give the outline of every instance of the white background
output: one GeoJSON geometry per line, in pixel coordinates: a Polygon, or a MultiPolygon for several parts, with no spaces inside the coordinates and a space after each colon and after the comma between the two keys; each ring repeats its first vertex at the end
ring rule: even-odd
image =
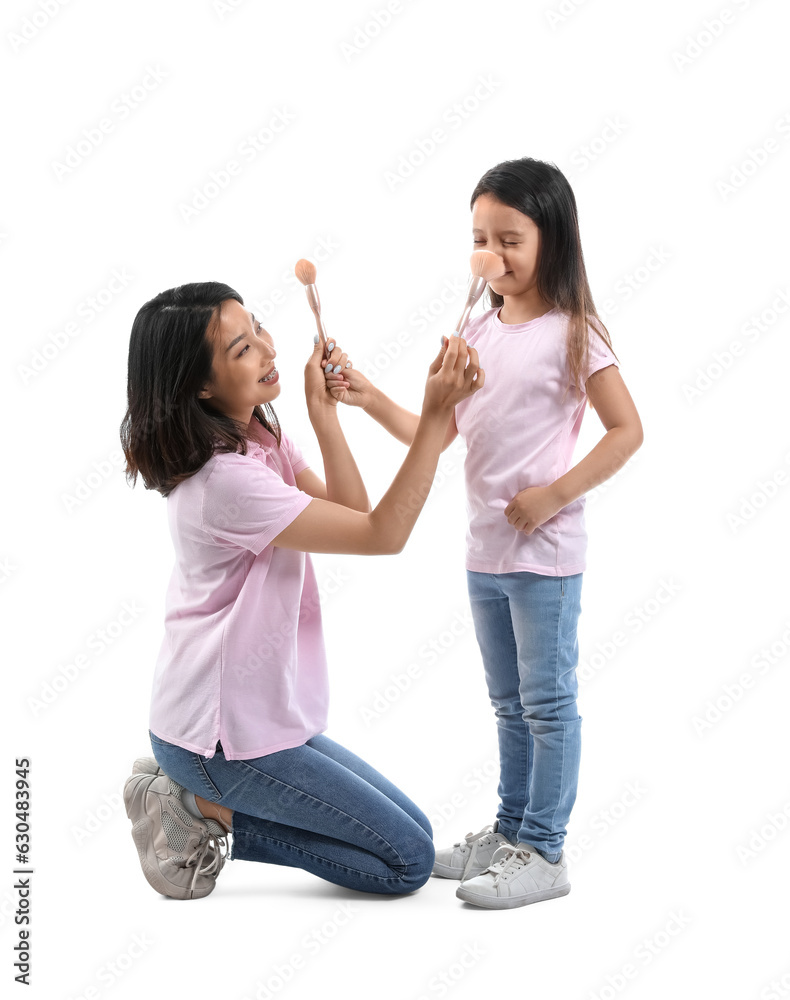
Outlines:
{"type": "MultiPolygon", "coordinates": [[[[477,4],[439,0],[294,4],[70,0],[3,5],[3,186],[0,255],[3,278],[4,527],[0,539],[6,675],[0,910],[1,980],[14,986],[13,759],[32,758],[32,996],[51,997],[226,996],[470,997],[511,991],[542,998],[709,996],[756,999],[790,994],[787,905],[790,798],[786,713],[790,614],[786,570],[790,448],[786,411],[788,307],[788,10],[782,0],[640,3],[612,0],[477,4]],[[557,163],[575,189],[589,279],[645,428],[644,446],[618,476],[587,496],[589,547],[579,627],[583,752],[579,791],[566,840],[573,892],[562,899],[501,913],[460,904],[451,882],[433,879],[415,894],[391,900],[347,892],[297,870],[229,862],[211,897],[187,903],[159,897],[142,878],[119,793],[136,756],[147,753],[147,705],[173,555],[161,496],[126,484],[118,455],[129,333],[136,310],[157,292],[185,281],[225,280],[263,313],[279,352],[281,422],[321,472],[302,397],[302,372],[315,328],[301,288],[285,280],[297,259],[333,247],[317,273],[327,327],[358,365],[376,365],[378,385],[404,405],[419,409],[427,365],[460,313],[462,294],[440,296],[447,282],[464,281],[471,244],[469,197],[482,172],[501,160],[527,155],[557,163]],[[279,115],[290,122],[249,161],[239,147],[279,115]],[[220,189],[210,183],[234,158],[243,168],[220,189]],[[203,190],[206,204],[187,221],[183,211],[203,190]],[[117,625],[124,603],[136,608],[133,624],[117,625]],[[421,307],[433,315],[423,331],[414,322],[421,307]]],[[[468,612],[463,563],[465,515],[460,446],[445,453],[434,490],[404,552],[396,557],[316,557],[333,689],[329,734],[377,766],[431,815],[440,847],[493,820],[496,808],[495,727],[468,612]],[[402,693],[392,682],[413,663],[420,673],[402,693]]],[[[390,482],[406,450],[357,410],[340,414],[374,502],[390,482]]],[[[575,456],[584,456],[604,431],[589,409],[575,456]]]]}

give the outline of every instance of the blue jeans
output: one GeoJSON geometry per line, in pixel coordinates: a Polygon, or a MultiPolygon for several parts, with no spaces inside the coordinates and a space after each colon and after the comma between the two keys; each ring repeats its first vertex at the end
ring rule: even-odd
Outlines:
{"type": "Polygon", "coordinates": [[[149,732],[154,755],[163,772],[197,795],[233,810],[231,859],[250,860],[304,869],[330,882],[355,890],[385,894],[409,893],[423,885],[429,877],[435,860],[431,826],[426,816],[403,793],[368,764],[321,733],[305,744],[252,759],[227,760],[219,747],[211,759],[166,742],[149,732]]]}
{"type": "Polygon", "coordinates": [[[566,576],[548,576],[527,572],[492,574],[467,571],[470,604],[490,697],[497,719],[500,761],[498,830],[510,838],[531,844],[550,862],[556,862],[561,855],[567,824],[576,797],[581,745],[581,718],[578,713],[576,668],[578,661],[577,627],[583,573],[566,576]]]}

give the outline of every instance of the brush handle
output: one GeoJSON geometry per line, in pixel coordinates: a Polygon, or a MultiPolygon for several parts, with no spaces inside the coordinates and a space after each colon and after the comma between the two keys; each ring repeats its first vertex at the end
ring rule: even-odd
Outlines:
{"type": "Polygon", "coordinates": [[[305,288],[309,305],[315,316],[319,335],[324,351],[325,357],[328,358],[330,353],[327,348],[328,338],[324,324],[321,315],[321,309],[319,296],[315,284],[306,284],[305,288]]]}
{"type": "Polygon", "coordinates": [[[473,275],[470,279],[465,306],[453,336],[462,336],[470,317],[471,311],[481,297],[487,286],[487,282],[485,278],[473,275]]]}

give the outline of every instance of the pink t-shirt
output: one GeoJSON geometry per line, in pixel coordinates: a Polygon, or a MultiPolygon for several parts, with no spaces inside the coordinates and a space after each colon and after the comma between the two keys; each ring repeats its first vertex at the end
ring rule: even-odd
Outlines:
{"type": "Polygon", "coordinates": [[[260,444],[250,443],[246,454],[216,452],[197,473],[178,485],[166,500],[176,560],[166,595],[165,630],[154,675],[149,727],[159,738],[212,758],[218,739],[227,759],[246,759],[301,745],[327,726],[328,685],[318,589],[310,557],[306,553],[272,546],[272,539],[304,510],[312,498],[296,487],[295,474],[309,465],[284,433],[281,444],[253,418],[249,431],[260,444]]]}
{"type": "MultiPolygon", "coordinates": [[[[465,335],[468,344],[476,348],[487,379],[484,388],[456,406],[455,415],[459,433],[467,446],[465,470],[469,519],[466,564],[468,570],[489,573],[525,571],[552,576],[572,575],[585,570],[587,538],[584,517],[585,497],[578,498],[528,535],[511,527],[503,511],[518,492],[529,487],[549,485],[569,470],[584,413],[586,394],[578,401],[572,387],[563,402],[562,397],[568,375],[566,340],[569,316],[556,308],[533,320],[516,325],[502,324],[494,307],[470,322],[465,335]]],[[[603,367],[618,363],[601,338],[592,331],[589,363],[584,380],[603,367]]]]}

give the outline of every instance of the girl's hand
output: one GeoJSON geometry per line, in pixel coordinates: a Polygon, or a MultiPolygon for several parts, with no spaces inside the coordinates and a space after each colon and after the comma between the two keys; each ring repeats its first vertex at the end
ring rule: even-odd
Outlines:
{"type": "Polygon", "coordinates": [[[343,372],[348,361],[347,355],[332,341],[333,347],[329,359],[325,359],[322,343],[316,341],[311,355],[305,367],[305,390],[308,407],[337,407],[337,398],[330,391],[330,387],[340,390],[348,389],[350,385],[343,372]],[[339,368],[337,374],[333,373],[335,366],[339,368]],[[332,377],[328,374],[331,365],[332,377]]]}
{"type": "Polygon", "coordinates": [[[430,366],[426,387],[423,406],[423,413],[428,409],[452,411],[455,405],[483,387],[486,375],[479,365],[478,352],[473,348],[469,347],[464,339],[454,336],[450,339],[444,338],[441,350],[430,366]]]}
{"type": "Polygon", "coordinates": [[[373,397],[373,385],[362,372],[351,367],[341,368],[340,373],[333,373],[326,376],[326,383],[335,399],[340,402],[367,409],[373,397]]]}
{"type": "Polygon", "coordinates": [[[540,487],[530,487],[518,493],[511,501],[505,509],[505,514],[510,524],[517,530],[530,534],[538,527],[556,514],[564,506],[560,501],[551,485],[540,487]]]}

